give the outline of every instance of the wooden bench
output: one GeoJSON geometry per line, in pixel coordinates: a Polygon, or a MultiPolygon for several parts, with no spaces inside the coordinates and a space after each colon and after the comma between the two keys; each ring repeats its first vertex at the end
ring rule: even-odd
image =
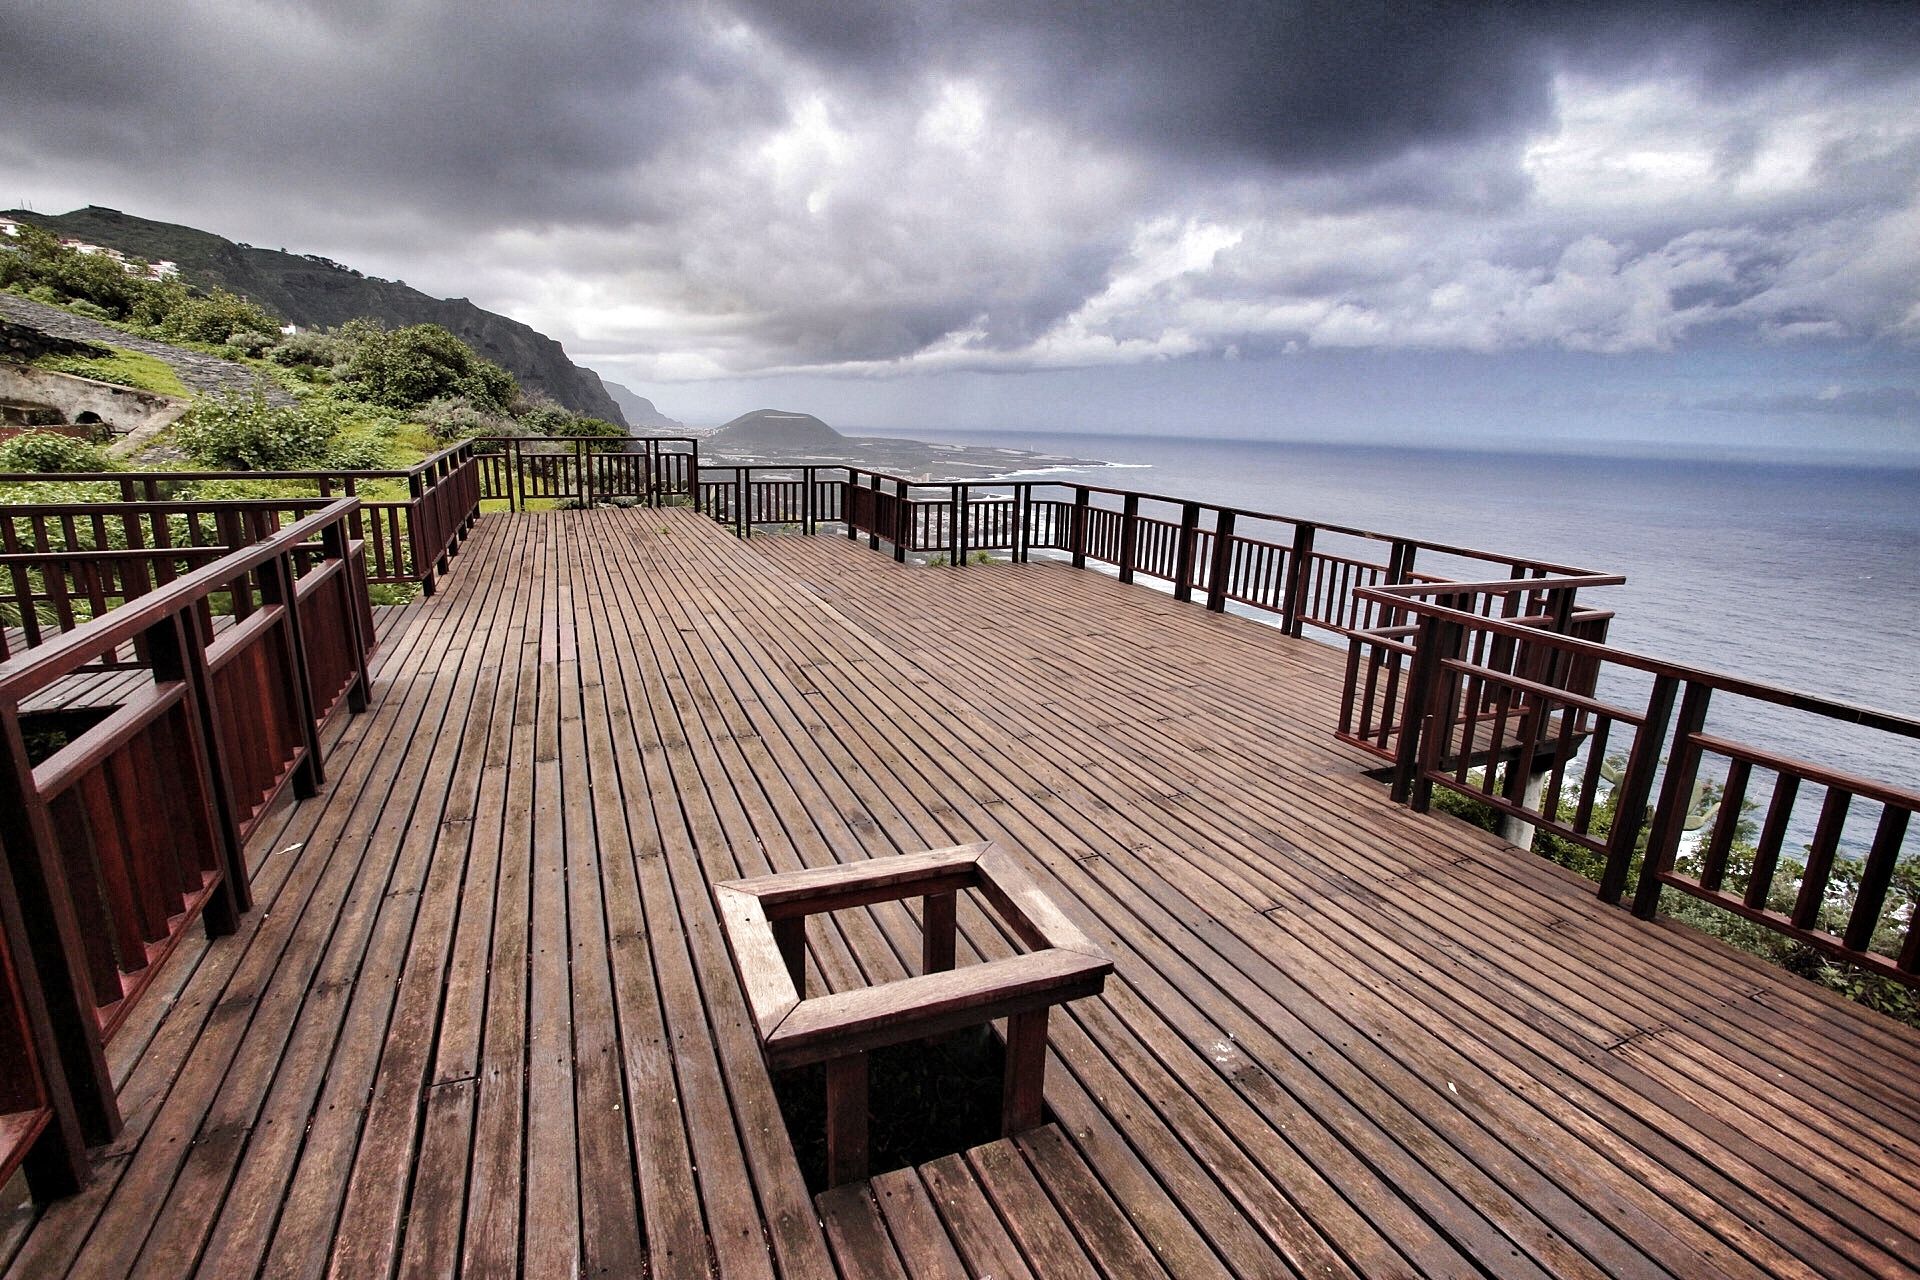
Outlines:
{"type": "Polygon", "coordinates": [[[1101,991],[1113,963],[1062,913],[1006,851],[988,842],[831,867],[715,883],[716,904],[766,1063],[775,1071],[824,1061],[827,1074],[828,1182],[835,1185],[867,1177],[868,1052],[879,1048],[1007,1018],[1001,1131],[1008,1136],[1041,1124],[1049,1007],[1101,991]],[[807,998],[805,993],[806,919],[812,915],[917,896],[923,898],[923,962],[921,975],[872,987],[807,998]],[[1029,951],[1009,958],[955,969],[957,893],[975,889],[1029,951]]]}

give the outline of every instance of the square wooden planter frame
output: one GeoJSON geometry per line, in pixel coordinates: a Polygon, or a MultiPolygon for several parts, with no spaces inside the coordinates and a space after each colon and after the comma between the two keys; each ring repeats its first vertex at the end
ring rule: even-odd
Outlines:
{"type": "Polygon", "coordinates": [[[874,1049],[1008,1018],[1002,1124],[1005,1135],[1033,1127],[1042,1120],[1047,1014],[1051,1005],[1100,992],[1113,963],[1061,911],[1004,849],[985,843],[714,884],[714,897],[764,1057],[771,1071],[820,1062],[827,1063],[828,1183],[835,1185],[864,1178],[867,1170],[868,1052],[874,1049]],[[924,900],[922,973],[871,988],[805,997],[806,920],[811,915],[918,896],[924,900]],[[1029,951],[1016,956],[955,969],[957,893],[975,888],[1029,951]]]}

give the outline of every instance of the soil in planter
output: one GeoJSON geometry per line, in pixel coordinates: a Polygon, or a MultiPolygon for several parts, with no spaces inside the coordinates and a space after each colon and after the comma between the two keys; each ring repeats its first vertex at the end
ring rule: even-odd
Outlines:
{"type": "MultiPolygon", "coordinates": [[[[891,1046],[870,1053],[869,1171],[874,1174],[916,1165],[998,1139],[1005,1050],[999,1038],[985,1026],[926,1041],[891,1046]]],[[[826,1190],[825,1066],[818,1064],[777,1074],[773,1083],[795,1152],[810,1192],[826,1190]]]]}

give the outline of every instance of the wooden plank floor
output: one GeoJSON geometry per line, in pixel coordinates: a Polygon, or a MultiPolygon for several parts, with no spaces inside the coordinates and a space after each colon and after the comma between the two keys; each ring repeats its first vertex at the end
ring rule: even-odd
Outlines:
{"type": "MultiPolygon", "coordinates": [[[[48,1208],[8,1261],[8,1275],[941,1275],[1898,1275],[1920,1268],[1920,1037],[1686,932],[1598,905],[1586,883],[1451,820],[1396,810],[1332,733],[1341,654],[1060,564],[915,568],[834,537],[735,539],[690,512],[631,510],[484,518],[437,597],[412,605],[386,638],[373,710],[344,727],[321,798],[285,810],[253,846],[257,907],[233,938],[185,944],[110,1050],[128,1123],[84,1193],[48,1208]],[[988,838],[1009,844],[1118,964],[1105,994],[1055,1015],[1047,1097],[1056,1125],[812,1201],[794,1164],[705,889],[709,881],[988,838]]],[[[811,941],[811,981],[835,990],[903,975],[920,949],[910,904],[839,915],[811,941]]],[[[1009,952],[991,918],[965,907],[961,961],[1009,952]]]]}

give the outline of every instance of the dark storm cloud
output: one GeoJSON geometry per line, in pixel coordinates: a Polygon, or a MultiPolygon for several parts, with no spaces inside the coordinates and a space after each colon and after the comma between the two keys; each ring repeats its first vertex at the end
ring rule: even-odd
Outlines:
{"type": "Polygon", "coordinates": [[[1184,0],[1066,0],[1060,3],[790,3],[786,0],[743,0],[738,9],[820,67],[855,68],[890,88],[930,65],[999,78],[1027,102],[1095,136],[1127,140],[1169,155],[1336,169],[1366,166],[1413,151],[1516,136],[1552,113],[1551,79],[1556,66],[1652,66],[1730,86],[1795,67],[1847,60],[1865,74],[1904,66],[1920,45],[1920,7],[1894,4],[1838,5],[1727,3],[1409,3],[1405,0],[1184,0]]]}
{"type": "Polygon", "coordinates": [[[1920,6],[1694,3],[1542,4],[937,0],[599,0],[543,6],[259,0],[0,0],[0,176],[44,188],[329,256],[513,311],[586,348],[685,376],[803,367],[886,373],[900,362],[1004,368],[1330,347],[1661,349],[1727,323],[1776,339],[1920,335],[1912,267],[1920,135],[1906,90],[1920,73],[1920,6]]]}
{"type": "Polygon", "coordinates": [[[767,122],[780,110],[779,98],[735,52],[713,42],[697,13],[677,6],[328,5],[330,4],[0,4],[0,37],[8,73],[0,79],[0,117],[37,149],[113,163],[288,183],[301,194],[417,205],[469,225],[551,218],[626,220],[646,210],[645,196],[625,184],[627,168],[715,121],[767,122]]]}

